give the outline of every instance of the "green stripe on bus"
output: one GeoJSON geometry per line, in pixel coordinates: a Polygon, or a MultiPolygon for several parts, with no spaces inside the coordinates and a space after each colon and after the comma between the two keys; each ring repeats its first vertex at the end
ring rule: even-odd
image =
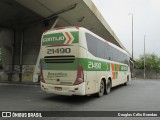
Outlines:
{"type": "Polygon", "coordinates": [[[120,65],[120,71],[127,71],[128,70],[128,66],[120,65]]]}
{"type": "Polygon", "coordinates": [[[79,58],[79,65],[81,65],[82,66],[84,70],[89,71],[110,71],[110,64],[109,63],[96,60],[89,59],[79,58]]]}
{"type": "Polygon", "coordinates": [[[77,31],[73,31],[75,32],[66,32],[56,33],[43,35],[42,40],[42,46],[48,45],[65,44],[69,42],[69,41],[73,43],[78,43],[79,41],[79,32],[77,31]]]}
{"type": "MultiPolygon", "coordinates": [[[[65,60],[64,63],[57,63],[59,61],[53,61],[56,62],[56,63],[46,63],[44,59],[42,59],[41,58],[40,63],[43,67],[43,70],[69,70],[74,71],[72,70],[77,70],[78,65],[79,65],[83,67],[83,70],[88,71],[110,71],[111,69],[111,64],[108,62],[101,61],[95,60],[84,58],[76,58],[73,63],[65,63],[65,60]]],[[[117,68],[113,71],[127,71],[128,69],[128,67],[124,65],[119,65],[120,67],[118,70],[117,68]]],[[[118,64],[113,64],[116,65],[118,64]]]]}

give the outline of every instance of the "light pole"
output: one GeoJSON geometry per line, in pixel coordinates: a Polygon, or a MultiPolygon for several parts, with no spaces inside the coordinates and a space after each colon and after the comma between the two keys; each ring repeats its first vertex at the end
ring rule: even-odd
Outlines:
{"type": "Polygon", "coordinates": [[[145,75],[145,34],[144,37],[144,80],[146,76],[145,75]]]}
{"type": "MultiPolygon", "coordinates": [[[[131,15],[132,19],[132,62],[133,60],[133,13],[129,13],[128,15],[131,15]]],[[[131,77],[133,77],[132,72],[132,68],[131,71],[131,77]]],[[[132,67],[133,67],[133,66],[132,65],[132,67]]]]}

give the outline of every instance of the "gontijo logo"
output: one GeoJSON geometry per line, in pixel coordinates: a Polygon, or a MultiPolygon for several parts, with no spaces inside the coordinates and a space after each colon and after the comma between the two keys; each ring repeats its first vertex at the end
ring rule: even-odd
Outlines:
{"type": "Polygon", "coordinates": [[[62,32],[60,33],[46,34],[42,37],[42,45],[46,45],[57,44],[67,44],[78,43],[78,32],[62,32]]]}
{"type": "Polygon", "coordinates": [[[63,40],[64,42],[65,38],[64,36],[59,36],[61,37],[53,37],[47,38],[43,38],[43,42],[58,41],[59,41],[63,40]]]}

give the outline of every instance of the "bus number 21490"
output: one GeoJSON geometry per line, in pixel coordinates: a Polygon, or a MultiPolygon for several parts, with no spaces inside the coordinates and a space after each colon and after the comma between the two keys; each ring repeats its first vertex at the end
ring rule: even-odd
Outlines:
{"type": "Polygon", "coordinates": [[[47,54],[53,54],[57,53],[58,54],[67,53],[71,53],[71,49],[69,48],[58,48],[54,49],[47,49],[47,54]]]}
{"type": "Polygon", "coordinates": [[[88,68],[91,69],[101,69],[101,63],[93,62],[88,62],[88,68]]]}

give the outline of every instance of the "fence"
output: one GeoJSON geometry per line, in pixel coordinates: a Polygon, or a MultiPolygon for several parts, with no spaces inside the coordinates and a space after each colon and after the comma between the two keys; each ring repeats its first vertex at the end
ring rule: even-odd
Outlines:
{"type": "MultiPolygon", "coordinates": [[[[160,70],[156,70],[152,69],[153,70],[146,70],[145,73],[145,77],[149,79],[160,79],[160,70]]],[[[133,77],[142,78],[144,78],[144,69],[133,69],[133,77]]]]}

